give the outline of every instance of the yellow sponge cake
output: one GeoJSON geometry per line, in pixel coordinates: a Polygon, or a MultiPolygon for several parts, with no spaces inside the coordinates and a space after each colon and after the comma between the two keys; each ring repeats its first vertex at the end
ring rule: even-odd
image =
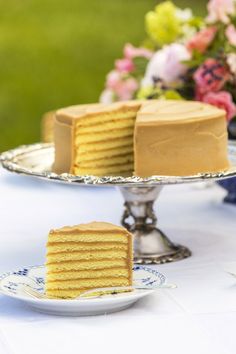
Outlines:
{"type": "Polygon", "coordinates": [[[109,223],[101,222],[93,222],[86,224],[82,224],[71,227],[64,227],[59,229],[51,230],[49,234],[47,246],[46,275],[46,295],[51,298],[74,298],[78,296],[83,292],[90,289],[106,287],[121,286],[132,286],[132,235],[124,228],[109,223]]]}

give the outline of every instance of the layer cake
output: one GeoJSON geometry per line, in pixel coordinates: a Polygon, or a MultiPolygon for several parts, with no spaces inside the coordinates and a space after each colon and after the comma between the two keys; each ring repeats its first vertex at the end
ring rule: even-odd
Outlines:
{"type": "Polygon", "coordinates": [[[95,175],[99,176],[108,175],[135,176],[145,177],[155,175],[169,175],[175,176],[192,175],[203,172],[212,172],[223,171],[229,167],[227,156],[227,138],[226,115],[225,111],[204,103],[193,101],[153,100],[148,101],[131,101],[115,103],[109,105],[97,104],[74,106],[58,110],[55,119],[55,161],[53,169],[57,173],[69,172],[76,175],[95,175]]]}
{"type": "Polygon", "coordinates": [[[59,229],[51,230],[48,237],[46,263],[46,295],[51,298],[74,298],[78,296],[83,292],[90,289],[117,286],[127,286],[132,285],[132,235],[124,228],[109,223],[101,222],[92,222],[87,224],[82,224],[71,227],[64,227],[59,229]]]}

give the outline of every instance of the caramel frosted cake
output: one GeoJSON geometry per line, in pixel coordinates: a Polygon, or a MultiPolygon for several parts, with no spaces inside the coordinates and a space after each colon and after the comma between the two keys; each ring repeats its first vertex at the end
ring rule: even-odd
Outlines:
{"type": "Polygon", "coordinates": [[[127,286],[132,285],[132,235],[124,228],[109,223],[101,222],[93,222],[86,224],[82,224],[71,227],[64,227],[59,229],[51,230],[48,237],[46,263],[46,295],[51,298],[74,298],[78,296],[83,292],[90,289],[105,287],[122,286],[127,286]]]}
{"type": "Polygon", "coordinates": [[[224,170],[230,166],[227,157],[227,133],[225,111],[204,103],[189,101],[178,101],[170,100],[164,101],[155,100],[151,101],[131,101],[115,103],[109,105],[95,104],[74,106],[58,110],[55,119],[55,161],[53,169],[58,173],[69,172],[76,175],[95,175],[100,176],[107,175],[136,176],[145,177],[155,175],[174,175],[178,176],[191,175],[203,172],[214,172],[224,170]]]}

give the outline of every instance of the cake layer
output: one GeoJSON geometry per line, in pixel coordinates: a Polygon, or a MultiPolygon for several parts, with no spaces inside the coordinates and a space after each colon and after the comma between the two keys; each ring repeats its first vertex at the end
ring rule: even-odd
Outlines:
{"type": "Polygon", "coordinates": [[[136,116],[137,109],[129,109],[127,110],[116,110],[118,111],[113,110],[112,112],[99,112],[96,114],[88,114],[77,118],[75,123],[76,127],[76,128],[81,127],[88,127],[93,126],[97,124],[111,122],[112,120],[116,121],[117,120],[123,120],[131,118],[135,116],[136,116]]]}
{"type": "Polygon", "coordinates": [[[132,154],[133,156],[133,144],[129,144],[131,145],[119,147],[112,149],[108,149],[97,151],[91,151],[86,153],[80,154],[78,154],[75,160],[75,164],[78,164],[78,162],[83,161],[90,161],[97,160],[105,158],[112,158],[118,156],[122,156],[125,154],[132,154]]]}
{"type": "Polygon", "coordinates": [[[51,272],[47,273],[47,282],[55,281],[58,280],[62,280],[92,278],[97,278],[118,277],[129,277],[129,272],[127,268],[110,268],[108,269],[100,269],[96,270],[96,269],[91,270],[75,271],[73,270],[69,271],[55,272],[51,272]]]}
{"type": "Polygon", "coordinates": [[[123,258],[127,258],[127,250],[123,251],[124,250],[96,250],[73,252],[65,252],[59,253],[53,254],[55,253],[50,253],[50,249],[49,248],[49,252],[47,255],[47,265],[57,262],[70,261],[91,260],[115,259],[123,258]]]}
{"type": "Polygon", "coordinates": [[[108,140],[112,140],[117,138],[121,138],[132,137],[133,135],[133,127],[127,127],[129,128],[124,128],[115,130],[111,130],[103,132],[80,134],[76,135],[74,139],[74,144],[76,148],[80,145],[82,144],[89,143],[102,142],[108,140]]]}
{"type": "Polygon", "coordinates": [[[69,252],[79,251],[83,251],[92,250],[90,251],[99,250],[125,250],[127,249],[127,245],[123,243],[113,242],[101,242],[103,243],[95,242],[86,243],[82,242],[48,242],[47,247],[47,249],[50,254],[52,253],[69,252]]]}
{"type": "MultiPolygon", "coordinates": [[[[49,298],[68,299],[72,299],[77,297],[84,292],[88,290],[94,289],[94,287],[88,287],[90,288],[78,289],[71,289],[67,290],[63,289],[57,289],[47,290],[47,295],[49,298]]],[[[99,292],[96,294],[99,295],[99,292]]]]}
{"type": "Polygon", "coordinates": [[[57,235],[59,234],[54,234],[50,236],[50,241],[53,242],[65,242],[63,241],[70,242],[79,242],[90,243],[98,242],[103,243],[110,242],[126,244],[128,243],[127,238],[124,234],[118,234],[120,233],[114,234],[108,233],[103,235],[101,234],[94,235],[94,234],[87,232],[89,233],[79,234],[72,234],[74,233],[69,234],[65,234],[57,235]]]}
{"type": "Polygon", "coordinates": [[[77,161],[79,160],[78,166],[82,168],[95,168],[100,167],[102,168],[107,166],[122,165],[120,164],[125,165],[128,163],[133,162],[133,155],[132,153],[130,154],[126,154],[118,156],[110,156],[110,158],[104,157],[106,158],[95,159],[92,161],[83,161],[82,157],[80,157],[77,161]]]}
{"type": "Polygon", "coordinates": [[[102,142],[91,143],[87,144],[81,144],[78,146],[77,147],[77,154],[84,154],[92,151],[102,151],[116,148],[120,148],[128,146],[133,146],[133,136],[128,136],[130,137],[126,137],[118,138],[110,140],[106,140],[102,142]]]}
{"type": "Polygon", "coordinates": [[[120,129],[128,127],[134,127],[136,116],[132,115],[129,115],[129,117],[122,116],[118,117],[115,120],[112,116],[109,121],[106,122],[102,121],[96,124],[86,126],[76,125],[76,130],[75,135],[82,134],[95,133],[105,131],[110,131],[114,129],[120,129]]]}
{"type": "Polygon", "coordinates": [[[133,172],[133,163],[129,163],[125,165],[118,165],[103,167],[87,168],[83,168],[76,166],[74,167],[74,171],[75,175],[85,175],[87,174],[96,176],[115,175],[124,175],[125,172],[129,177],[129,175],[132,176],[133,172]]]}
{"type": "Polygon", "coordinates": [[[81,242],[88,243],[92,242],[92,243],[96,242],[103,243],[110,242],[127,244],[128,242],[127,238],[125,234],[119,234],[119,232],[115,233],[94,234],[88,231],[81,234],[79,233],[63,234],[63,231],[61,234],[55,233],[50,234],[50,242],[81,242]]]}
{"type": "Polygon", "coordinates": [[[52,263],[47,265],[48,272],[55,272],[74,270],[82,270],[105,269],[121,267],[125,267],[127,266],[127,262],[125,259],[121,258],[119,259],[107,260],[87,261],[80,261],[62,262],[58,262],[52,263]]]}
{"type": "Polygon", "coordinates": [[[100,278],[82,279],[73,279],[61,281],[47,282],[46,286],[47,292],[48,290],[59,289],[82,289],[91,287],[94,288],[104,287],[117,286],[127,286],[129,285],[129,281],[127,277],[121,277],[119,278],[113,277],[109,278],[105,278],[99,279],[100,278]]]}
{"type": "MultiPolygon", "coordinates": [[[[71,227],[69,226],[65,226],[61,228],[57,229],[54,229],[50,230],[49,237],[56,234],[60,235],[71,234],[87,234],[85,235],[91,234],[95,235],[99,234],[99,235],[103,234],[108,235],[113,235],[115,234],[120,236],[121,235],[125,235],[126,239],[127,239],[130,234],[129,233],[124,227],[116,225],[106,222],[99,222],[93,221],[93,222],[76,225],[71,227]]],[[[117,237],[116,239],[118,243],[119,242],[117,237]]]]}

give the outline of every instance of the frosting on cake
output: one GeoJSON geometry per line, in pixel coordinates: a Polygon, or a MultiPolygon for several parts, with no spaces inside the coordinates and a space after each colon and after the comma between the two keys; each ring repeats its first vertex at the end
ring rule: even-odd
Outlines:
{"type": "Polygon", "coordinates": [[[152,104],[144,106],[141,108],[137,115],[134,138],[134,145],[135,175],[145,177],[152,175],[174,175],[178,176],[193,175],[202,172],[214,172],[226,169],[230,166],[227,157],[227,131],[226,126],[225,111],[210,105],[198,102],[184,101],[159,101],[152,104]]]}

